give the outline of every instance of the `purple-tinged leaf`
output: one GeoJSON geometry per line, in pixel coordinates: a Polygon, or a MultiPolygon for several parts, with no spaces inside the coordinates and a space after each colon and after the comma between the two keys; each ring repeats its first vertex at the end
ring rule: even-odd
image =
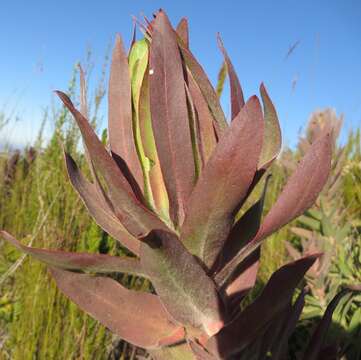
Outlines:
{"type": "Polygon", "coordinates": [[[308,152],[299,164],[297,168],[287,182],[276,202],[266,216],[256,236],[241,250],[233,261],[237,263],[241,261],[245,258],[257,248],[265,238],[300,215],[312,205],[326,182],[329,175],[331,166],[332,144],[331,136],[328,132],[314,142],[308,152]]]}
{"type": "Polygon", "coordinates": [[[78,124],[92,160],[97,168],[102,174],[108,186],[111,199],[117,216],[125,227],[133,236],[138,237],[144,236],[151,230],[155,228],[166,228],[166,225],[141,203],[135,196],[131,187],[115,162],[108,153],[85,117],[76,109],[67,95],[59,91],[56,91],[57,94],[71,113],[72,113],[78,124]]]}
{"type": "Polygon", "coordinates": [[[191,73],[188,70],[188,86],[195,109],[199,132],[198,136],[199,140],[199,150],[201,158],[203,168],[206,162],[207,162],[217,143],[214,126],[213,118],[209,108],[203,96],[199,87],[195,81],[191,73]]]}
{"type": "Polygon", "coordinates": [[[208,341],[206,346],[209,351],[215,354],[226,358],[240,352],[256,338],[258,333],[263,331],[272,319],[280,313],[291,299],[294,291],[298,284],[303,278],[308,269],[311,267],[320,254],[312,254],[294,262],[286,264],[273,274],[258,298],[235,318],[236,319],[226,326],[217,334],[208,341]]]}
{"type": "MultiPolygon", "coordinates": [[[[271,175],[269,175],[266,179],[262,195],[258,201],[247,210],[239,220],[235,223],[220,255],[217,261],[217,265],[220,270],[215,276],[215,280],[218,285],[223,285],[234,270],[239,264],[235,261],[227,265],[234,258],[236,260],[236,256],[241,249],[250,241],[254,238],[260,227],[264,203],[268,185],[271,175]],[[226,265],[228,266],[224,269],[223,269],[226,265]]],[[[248,283],[248,284],[253,286],[254,284],[248,283]]]]}
{"type": "Polygon", "coordinates": [[[155,230],[148,235],[143,241],[141,248],[141,263],[146,273],[151,279],[153,285],[156,291],[168,312],[178,321],[183,324],[202,329],[209,335],[215,334],[223,325],[223,308],[214,283],[207,275],[197,260],[188,252],[175,234],[167,232],[155,230]]]}
{"type": "Polygon", "coordinates": [[[280,360],[284,359],[287,352],[288,340],[295,328],[298,320],[302,312],[305,302],[306,289],[302,289],[301,293],[298,296],[294,304],[286,310],[286,314],[285,322],[276,342],[274,344],[271,351],[272,355],[272,360],[280,360]]]}
{"type": "Polygon", "coordinates": [[[282,192],[274,205],[266,216],[259,232],[256,238],[264,238],[276,231],[280,228],[300,215],[312,205],[321,191],[327,180],[330,172],[332,151],[332,143],[330,134],[327,133],[316,141],[311,147],[309,151],[301,161],[296,170],[287,182],[282,192]]]}
{"type": "Polygon", "coordinates": [[[259,169],[269,167],[270,165],[276,158],[280,152],[282,144],[281,131],[276,110],[269,96],[263,83],[262,83],[260,87],[260,91],[262,99],[264,110],[265,127],[264,132],[264,138],[262,150],[259,162],[259,169]]]}
{"type": "Polygon", "coordinates": [[[195,183],[196,183],[200,173],[203,166],[203,161],[202,156],[200,150],[200,134],[197,116],[193,100],[186,82],[184,84],[186,95],[187,105],[189,120],[190,129],[193,155],[195,166],[195,183]]]}
{"type": "Polygon", "coordinates": [[[116,216],[113,210],[106,200],[101,195],[97,190],[96,185],[87,181],[80,171],[72,157],[65,152],[65,159],[67,171],[71,182],[73,186],[80,196],[92,217],[94,218],[95,222],[107,232],[111,236],[120,242],[124,246],[135,254],[139,256],[140,246],[140,242],[127,231],[116,216]]]}
{"type": "Polygon", "coordinates": [[[224,47],[220,34],[218,34],[217,37],[219,47],[224,57],[224,60],[226,64],[229,77],[230,84],[231,100],[231,119],[233,120],[238,114],[245,103],[242,89],[238,78],[232,63],[224,47]]]}
{"type": "Polygon", "coordinates": [[[187,67],[191,73],[199,87],[211,111],[212,115],[214,119],[214,124],[218,138],[220,138],[224,132],[228,128],[228,124],[220,104],[220,102],[216,92],[203,69],[188,48],[186,48],[180,41],[178,42],[181,52],[182,56],[187,67]]]}
{"type": "Polygon", "coordinates": [[[129,69],[127,56],[123,47],[121,37],[117,34],[115,45],[112,56],[112,60],[110,72],[109,86],[108,105],[109,110],[108,119],[109,142],[111,151],[118,157],[123,159],[137,183],[142,189],[143,185],[143,176],[135,144],[135,138],[133,130],[131,89],[129,69]]]}
{"type": "Polygon", "coordinates": [[[184,84],[184,79],[181,58],[177,43],[176,35],[167,17],[164,12],[159,12],[153,24],[152,39],[150,50],[150,74],[149,79],[151,112],[154,135],[165,183],[168,193],[170,205],[170,216],[176,225],[180,225],[183,220],[186,203],[194,186],[195,176],[195,167],[193,155],[184,84]]]}
{"type": "Polygon", "coordinates": [[[52,268],[51,273],[61,291],[74,302],[83,310],[96,319],[118,336],[134,345],[146,348],[156,348],[178,342],[184,338],[184,329],[174,324],[167,314],[157,296],[151,294],[128,290],[115,281],[109,278],[91,276],[84,274],[80,274],[52,268]]]}
{"type": "Polygon", "coordinates": [[[187,18],[182,18],[177,26],[176,31],[180,39],[181,39],[183,43],[186,48],[189,48],[189,33],[188,22],[187,18]]]}
{"type": "Polygon", "coordinates": [[[226,296],[227,305],[229,310],[231,314],[235,314],[239,312],[240,308],[240,303],[242,300],[255,285],[259,268],[260,253],[260,249],[258,248],[244,260],[242,262],[237,268],[237,271],[233,275],[230,282],[224,289],[226,296]]]}
{"type": "Polygon", "coordinates": [[[263,118],[261,108],[258,100],[255,95],[247,103],[220,140],[202,172],[189,200],[185,220],[181,230],[181,238],[187,249],[202,260],[208,268],[212,267],[230,232],[234,219],[234,212],[238,205],[246,195],[254,177],[262,144],[263,134],[263,118]]]}
{"type": "MultiPolygon", "coordinates": [[[[94,182],[97,193],[98,191],[97,197],[99,197],[99,201],[101,201],[109,207],[110,201],[102,186],[95,169],[88,150],[86,145],[83,141],[85,151],[85,155],[91,174],[91,176],[94,182]]],[[[80,111],[82,115],[86,118],[88,118],[88,108],[87,91],[87,87],[84,70],[79,63],[80,83],[80,111]]]]}
{"type": "Polygon", "coordinates": [[[140,276],[145,276],[141,268],[140,261],[134,258],[126,257],[119,257],[102,254],[78,253],[36,248],[23,245],[16,239],[8,233],[4,231],[0,231],[0,236],[13,245],[21,251],[50,266],[62,269],[101,273],[109,273],[116,272],[127,273],[140,276]]]}
{"type": "Polygon", "coordinates": [[[303,360],[317,360],[320,352],[325,344],[326,336],[332,320],[333,313],[337,306],[339,302],[346,294],[350,292],[350,289],[344,289],[335,296],[327,307],[323,317],[316,328],[312,336],[304,355],[303,360]]]}

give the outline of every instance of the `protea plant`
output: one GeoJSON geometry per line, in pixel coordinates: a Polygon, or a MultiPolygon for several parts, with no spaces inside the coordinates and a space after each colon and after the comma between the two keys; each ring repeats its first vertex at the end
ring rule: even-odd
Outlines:
{"type": "MultiPolygon", "coordinates": [[[[331,148],[330,134],[326,132],[314,142],[286,185],[274,206],[261,221],[263,203],[266,195],[267,179],[261,198],[245,212],[241,208],[255,187],[262,179],[281,149],[281,136],[276,112],[264,85],[260,87],[263,109],[256,95],[245,102],[238,78],[220,39],[219,46],[224,56],[231,87],[231,122],[227,122],[216,93],[202,68],[189,49],[187,21],[183,18],[175,31],[162,10],[143,29],[145,38],[133,42],[128,56],[118,35],[113,53],[109,85],[109,148],[104,147],[87,120],[84,95],[80,112],[76,109],[68,96],[60,91],[55,92],[74,117],[81,131],[92,176],[92,183],[83,176],[69,153],[64,154],[70,180],[96,222],[134,255],[119,257],[101,254],[72,253],[26,247],[4,231],[2,236],[23,251],[46,263],[59,288],[81,308],[126,341],[146,349],[157,359],[263,359],[270,356],[274,359],[284,358],[288,338],[302,309],[304,290],[292,304],[295,290],[307,271],[321,254],[310,254],[284,266],[274,273],[260,295],[247,307],[241,307],[242,300],[255,284],[262,241],[312,205],[327,179],[330,170],[331,148]],[[149,279],[154,289],[152,293],[129,290],[110,277],[106,273],[128,273],[149,279]]],[[[316,359],[323,350],[323,340],[338,296],[332,303],[315,334],[305,355],[305,359],[316,359]]]]}

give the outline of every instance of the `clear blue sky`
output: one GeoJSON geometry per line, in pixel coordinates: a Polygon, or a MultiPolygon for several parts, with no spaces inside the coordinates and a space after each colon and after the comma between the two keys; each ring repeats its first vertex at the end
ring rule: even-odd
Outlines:
{"type": "MultiPolygon", "coordinates": [[[[13,0],[0,3],[0,109],[9,113],[15,108],[20,120],[3,131],[0,138],[23,144],[33,139],[38,129],[43,108],[51,104],[53,89],[66,89],[74,64],[84,59],[87,47],[92,48],[96,65],[99,72],[107,48],[117,32],[121,33],[127,44],[131,35],[131,15],[139,16],[143,13],[150,17],[153,11],[160,7],[167,11],[174,25],[183,16],[187,16],[190,24],[191,47],[214,83],[222,59],[216,44],[216,32],[220,32],[240,78],[247,98],[257,92],[260,82],[264,81],[277,108],[282,126],[285,142],[292,145],[296,142],[298,130],[304,125],[313,110],[329,106],[335,108],[338,113],[345,113],[347,129],[358,127],[361,122],[361,0],[295,1],[214,1],[184,0],[180,1],[80,0],[76,1],[64,0],[13,0]],[[299,40],[298,45],[290,57],[285,60],[288,49],[299,40]],[[292,91],[293,81],[296,87],[292,91]]],[[[229,105],[225,102],[225,113],[229,114],[229,105]]]]}

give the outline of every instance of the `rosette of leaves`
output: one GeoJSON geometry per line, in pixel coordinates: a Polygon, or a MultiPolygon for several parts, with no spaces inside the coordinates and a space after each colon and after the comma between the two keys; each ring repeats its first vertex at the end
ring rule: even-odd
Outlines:
{"type": "MultiPolygon", "coordinates": [[[[201,66],[190,51],[187,21],[183,19],[175,31],[163,11],[159,11],[151,22],[144,26],[145,38],[139,41],[134,40],[128,56],[118,35],[113,53],[109,85],[109,149],[103,146],[86,117],[86,99],[83,85],[81,109],[77,110],[67,95],[56,91],[66,107],[73,115],[82,134],[93,181],[83,176],[69,153],[64,154],[70,180],[96,222],[134,255],[115,257],[103,254],[73,253],[26,247],[5,231],[2,236],[21,250],[48,264],[51,273],[61,291],[80,307],[124,340],[148,350],[156,359],[200,359],[263,358],[271,351],[274,360],[284,355],[288,338],[302,309],[303,294],[292,304],[293,293],[309,268],[320,257],[319,253],[310,254],[282,267],[274,273],[257,299],[241,311],[240,302],[256,282],[261,244],[265,238],[301,214],[312,205],[327,179],[330,170],[331,146],[330,134],[326,132],[314,143],[301,161],[272,208],[261,221],[263,202],[266,195],[267,179],[261,198],[238,219],[237,214],[256,184],[260,182],[280,151],[281,137],[276,111],[264,86],[260,87],[263,109],[256,95],[245,102],[238,78],[220,39],[219,45],[224,56],[231,87],[231,123],[227,122],[215,91],[201,66]],[[113,273],[128,273],[149,279],[154,288],[153,293],[129,290],[107,275],[113,273]]],[[[305,355],[305,359],[316,359],[323,350],[323,339],[337,297],[331,304],[305,355]]]]}

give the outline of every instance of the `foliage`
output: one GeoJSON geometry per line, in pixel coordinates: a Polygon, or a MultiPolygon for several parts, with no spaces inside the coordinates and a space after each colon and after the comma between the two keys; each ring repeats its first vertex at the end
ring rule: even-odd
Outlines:
{"type": "MultiPolygon", "coordinates": [[[[278,359],[286,357],[288,340],[303,309],[307,292],[302,288],[294,302],[295,291],[307,271],[320,261],[320,252],[309,253],[275,271],[257,297],[245,305],[245,297],[255,287],[263,240],[300,215],[313,204],[326,182],[331,168],[332,136],[328,128],[321,130],[271,206],[266,202],[267,215],[261,221],[269,180],[266,176],[259,199],[252,204],[251,192],[261,181],[281,150],[281,141],[277,114],[263,84],[260,88],[264,111],[255,95],[244,103],[242,90],[232,64],[220,39],[219,44],[230,80],[232,116],[230,126],[226,121],[216,92],[189,49],[187,22],[183,19],[174,32],[164,11],[160,11],[144,29],[146,38],[133,43],[128,57],[118,36],[113,53],[109,89],[109,144],[100,141],[90,123],[84,72],[80,69],[81,84],[80,111],[75,108],[68,95],[57,92],[65,106],[57,116],[58,130],[67,129],[56,132],[44,154],[39,155],[21,181],[12,180],[2,187],[10,201],[2,203],[3,226],[21,237],[36,218],[33,234],[25,246],[7,232],[2,231],[3,238],[22,251],[48,264],[51,274],[61,291],[80,307],[122,339],[146,349],[154,358],[209,359],[278,359]],[[89,222],[83,208],[65,181],[61,164],[60,143],[64,144],[66,167],[70,181],[96,222],[104,231],[89,222]],[[84,142],[85,156],[77,155],[77,131],[68,121],[69,110],[77,122],[84,142]],[[24,210],[15,213],[6,209],[10,204],[24,210]],[[45,250],[59,245],[69,251],[45,250]],[[48,181],[44,174],[50,174],[52,181],[48,181]],[[108,234],[118,241],[113,243],[108,234]]],[[[24,314],[31,308],[38,319],[48,325],[33,329],[31,342],[24,330],[31,328],[32,317],[14,320],[23,325],[20,329],[10,329],[9,348],[16,346],[11,358],[20,358],[20,352],[44,358],[103,358],[109,334],[98,323],[79,313],[76,307],[66,301],[48,281],[43,268],[26,260],[23,265],[26,271],[19,276],[25,286],[16,295],[24,314]],[[50,296],[46,298],[33,295],[46,290],[50,296]],[[62,338],[62,331],[70,335],[62,338]]],[[[318,359],[326,353],[325,337],[338,301],[349,298],[350,292],[360,290],[358,286],[348,286],[333,296],[311,338],[302,359],[318,359]]],[[[135,357],[135,347],[130,351],[124,351],[123,356],[135,357]]],[[[349,322],[351,329],[357,328],[357,317],[349,322]]],[[[278,174],[274,187],[285,182],[278,174]]],[[[348,278],[347,285],[358,280],[348,278]]]]}

